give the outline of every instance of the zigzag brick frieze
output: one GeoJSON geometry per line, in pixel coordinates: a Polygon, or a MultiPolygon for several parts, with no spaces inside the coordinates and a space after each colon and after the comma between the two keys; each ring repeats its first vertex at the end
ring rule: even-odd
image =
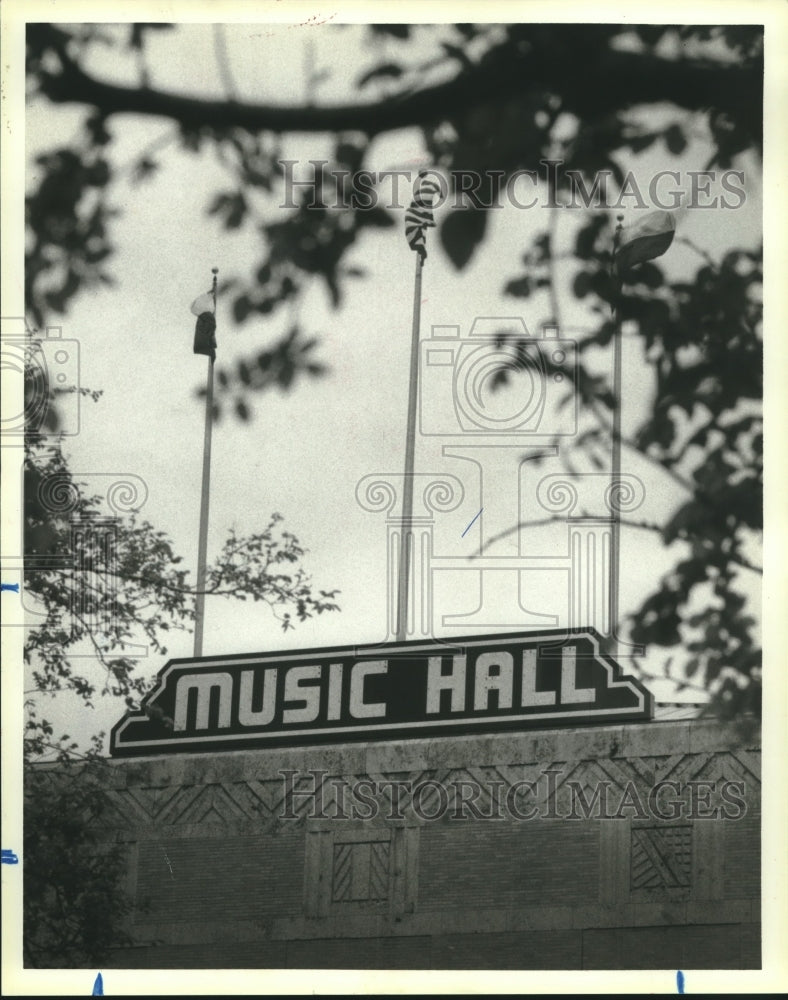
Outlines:
{"type": "MultiPolygon", "coordinates": [[[[365,789],[377,802],[380,817],[412,813],[414,790],[419,796],[419,805],[428,813],[437,809],[441,801],[451,810],[460,808],[471,784],[479,791],[473,800],[475,808],[488,813],[517,783],[528,782],[533,786],[532,801],[536,805],[567,800],[578,788],[590,796],[603,782],[613,795],[622,795],[631,784],[642,794],[659,781],[744,782],[749,800],[760,791],[760,755],[756,750],[738,750],[637,757],[615,757],[516,764],[488,764],[464,767],[318,774],[307,770],[297,771],[292,786],[296,793],[286,804],[286,786],[282,777],[148,787],[140,785],[110,788],[105,793],[111,809],[104,821],[110,826],[156,827],[203,824],[259,823],[268,826],[282,820],[287,805],[289,820],[304,820],[315,814],[316,800],[325,816],[343,815],[353,786],[360,781],[375,783],[376,795],[365,789]]],[[[44,784],[57,779],[43,776],[44,784]]]]}
{"type": "MultiPolygon", "coordinates": [[[[761,873],[759,843],[760,755],[757,738],[742,727],[726,727],[713,719],[569,726],[487,734],[463,731],[439,737],[310,746],[117,758],[94,770],[105,804],[98,840],[120,846],[135,907],[127,922],[132,947],[116,949],[115,967],[176,968],[494,968],[501,955],[500,968],[619,968],[636,956],[644,968],[760,968],[759,931],[761,873]],[[709,801],[701,787],[660,787],[659,782],[741,783],[734,796],[723,800],[719,784],[709,801]],[[361,782],[374,808],[364,816],[355,787],[361,782]]],[[[81,768],[41,765],[26,769],[26,796],[68,793],[81,768]]]]}
{"type": "Polygon", "coordinates": [[[760,789],[761,781],[761,756],[759,751],[739,749],[733,751],[721,751],[693,754],[677,754],[668,756],[651,758],[654,766],[654,781],[670,780],[679,782],[696,781],[744,781],[752,790],[760,789]]]}

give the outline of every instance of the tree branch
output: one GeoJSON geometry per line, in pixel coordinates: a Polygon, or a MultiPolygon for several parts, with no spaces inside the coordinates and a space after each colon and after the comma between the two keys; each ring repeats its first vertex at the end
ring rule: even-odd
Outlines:
{"type": "MultiPolygon", "coordinates": [[[[479,557],[495,543],[517,532],[523,528],[544,526],[548,524],[559,522],[566,523],[566,519],[557,514],[549,517],[536,520],[520,521],[512,527],[501,532],[486,541],[480,548],[478,556],[472,555],[468,556],[469,561],[479,557]]],[[[662,529],[657,523],[624,518],[620,518],[620,524],[627,527],[631,527],[656,533],[661,535],[662,529]]],[[[733,563],[758,574],[763,576],[763,568],[750,562],[743,557],[728,553],[728,558],[733,563]]]]}
{"type": "Polygon", "coordinates": [[[638,666],[638,676],[643,680],[647,680],[672,683],[676,688],[688,688],[704,694],[708,696],[709,693],[707,688],[678,677],[672,677],[666,673],[662,675],[649,672],[638,666]]]}
{"type": "Polygon", "coordinates": [[[590,117],[643,103],[670,102],[692,111],[715,107],[746,123],[757,119],[761,98],[762,75],[758,67],[703,60],[667,60],[646,52],[630,52],[595,46],[570,46],[563,61],[572,64],[564,67],[555,52],[532,47],[523,52],[510,40],[491,50],[479,65],[461,72],[451,80],[415,91],[406,91],[382,101],[363,104],[280,106],[224,100],[206,100],[154,89],[120,86],[98,79],[84,72],[65,51],[66,36],[60,31],[56,37],[50,31],[50,40],[61,60],[61,73],[40,72],[41,91],[54,103],[79,103],[94,107],[103,114],[130,113],[169,118],[191,128],[209,127],[223,130],[237,126],[251,131],[296,132],[361,131],[371,136],[403,127],[431,124],[508,93],[521,94],[530,89],[561,90],[564,109],[590,117]]]}

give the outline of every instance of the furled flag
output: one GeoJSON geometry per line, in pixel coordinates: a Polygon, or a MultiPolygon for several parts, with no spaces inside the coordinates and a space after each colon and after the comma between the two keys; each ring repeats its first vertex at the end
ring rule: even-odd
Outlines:
{"type": "Polygon", "coordinates": [[[432,209],[434,205],[435,196],[440,192],[440,187],[435,181],[430,179],[422,172],[418,176],[414,190],[414,196],[405,218],[405,232],[407,241],[411,249],[419,253],[423,262],[427,258],[426,243],[426,228],[435,226],[432,209]]]}
{"type": "Polygon", "coordinates": [[[191,306],[191,311],[197,318],[194,341],[193,353],[207,355],[215,362],[216,350],[216,342],[215,333],[216,327],[214,294],[210,291],[195,298],[191,306]]]}
{"type": "Polygon", "coordinates": [[[672,242],[675,230],[675,222],[672,215],[665,211],[656,211],[646,216],[639,222],[628,228],[620,229],[618,244],[614,254],[616,271],[620,275],[634,266],[651,260],[664,254],[672,242]]]}

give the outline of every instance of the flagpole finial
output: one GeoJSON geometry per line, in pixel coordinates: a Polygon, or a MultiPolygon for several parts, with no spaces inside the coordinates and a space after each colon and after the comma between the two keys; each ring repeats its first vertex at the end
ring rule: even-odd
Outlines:
{"type": "Polygon", "coordinates": [[[214,312],[216,311],[217,289],[217,285],[218,267],[212,267],[212,285],[211,292],[213,300],[214,312]]]}

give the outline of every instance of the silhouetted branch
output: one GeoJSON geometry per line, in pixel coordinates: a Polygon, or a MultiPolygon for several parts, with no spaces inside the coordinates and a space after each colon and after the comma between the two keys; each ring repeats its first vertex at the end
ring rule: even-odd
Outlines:
{"type": "Polygon", "coordinates": [[[406,91],[382,101],[320,106],[281,106],[225,100],[207,100],[150,88],[121,86],[98,79],[82,70],[66,52],[67,35],[49,26],[49,36],[62,64],[60,73],[41,70],[41,89],[53,103],[83,103],[106,115],[124,112],[170,118],[192,129],[242,127],[251,131],[294,132],[360,131],[372,136],[399,128],[433,123],[507,93],[522,93],[530,88],[555,90],[559,80],[564,109],[585,117],[628,108],[636,104],[669,102],[692,111],[714,107],[745,123],[753,121],[754,110],[760,106],[761,73],[757,67],[704,60],[667,60],[649,53],[620,51],[606,46],[571,49],[571,72],[562,73],[555,51],[539,51],[536,46],[523,53],[510,41],[493,48],[479,65],[464,70],[448,81],[414,91],[406,91]]]}

